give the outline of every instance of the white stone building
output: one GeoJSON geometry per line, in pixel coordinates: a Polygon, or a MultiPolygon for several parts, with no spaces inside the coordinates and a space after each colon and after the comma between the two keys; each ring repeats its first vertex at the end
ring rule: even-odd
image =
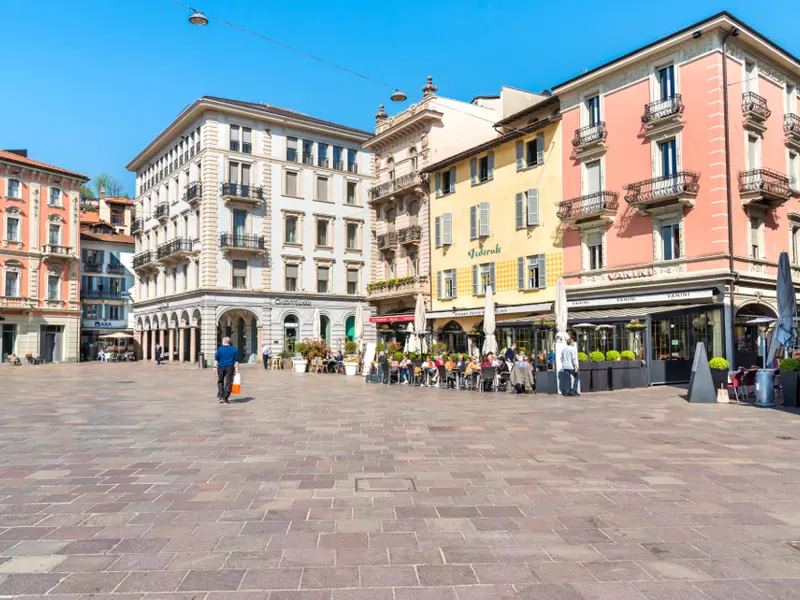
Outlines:
{"type": "Polygon", "coordinates": [[[258,353],[262,343],[268,343],[276,353],[302,339],[323,336],[334,349],[354,333],[356,304],[364,301],[370,271],[368,190],[371,184],[371,158],[361,145],[373,134],[273,106],[203,96],[187,108],[127,166],[136,173],[136,215],[131,232],[136,236],[136,328],[147,358],[152,358],[157,339],[171,360],[194,361],[202,351],[208,363],[223,335],[231,336],[243,361],[258,353]],[[313,312],[320,309],[322,331],[313,331],[313,312]]]}

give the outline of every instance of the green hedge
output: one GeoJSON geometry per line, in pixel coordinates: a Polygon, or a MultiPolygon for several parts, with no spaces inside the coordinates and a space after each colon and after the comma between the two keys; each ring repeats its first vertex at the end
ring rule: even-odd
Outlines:
{"type": "Polygon", "coordinates": [[[599,351],[594,351],[589,355],[589,360],[592,362],[602,362],[606,360],[606,357],[604,353],[599,351]]]}
{"type": "Polygon", "coordinates": [[[618,351],[614,350],[609,350],[606,354],[606,359],[609,361],[619,361],[620,359],[620,354],[618,351]]]}
{"type": "Polygon", "coordinates": [[[779,366],[780,371],[793,372],[800,371],[800,363],[797,359],[791,358],[787,358],[780,361],[779,366]]]}
{"type": "Polygon", "coordinates": [[[620,353],[621,360],[635,360],[635,355],[632,351],[628,350],[625,350],[620,353]]]}

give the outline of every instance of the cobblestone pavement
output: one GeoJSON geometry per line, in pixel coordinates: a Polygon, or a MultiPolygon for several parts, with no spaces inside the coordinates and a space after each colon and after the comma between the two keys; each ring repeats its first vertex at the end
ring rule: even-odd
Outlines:
{"type": "Polygon", "coordinates": [[[172,366],[92,364],[1,369],[0,382],[4,403],[0,425],[0,595],[28,598],[122,600],[415,600],[787,600],[800,598],[800,551],[786,543],[800,539],[800,415],[739,405],[687,405],[671,387],[563,399],[365,385],[361,379],[244,369],[244,396],[229,406],[216,404],[212,372],[172,366]]]}

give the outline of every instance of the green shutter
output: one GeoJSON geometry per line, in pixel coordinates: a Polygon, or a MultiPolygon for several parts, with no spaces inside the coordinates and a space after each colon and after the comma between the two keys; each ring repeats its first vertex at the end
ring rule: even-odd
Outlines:
{"type": "Polygon", "coordinates": [[[525,288],[525,277],[524,258],[519,256],[517,265],[518,269],[518,290],[523,291],[525,288]]]}
{"type": "Polygon", "coordinates": [[[539,268],[538,277],[538,288],[542,289],[546,288],[546,254],[538,254],[538,264],[539,268]]]}

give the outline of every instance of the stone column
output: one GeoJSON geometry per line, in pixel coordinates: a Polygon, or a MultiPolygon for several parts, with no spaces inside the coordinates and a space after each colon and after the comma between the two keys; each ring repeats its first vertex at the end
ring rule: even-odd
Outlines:
{"type": "Polygon", "coordinates": [[[190,362],[195,364],[197,353],[197,328],[194,324],[190,328],[190,362]]]}
{"type": "Polygon", "coordinates": [[[157,341],[157,330],[151,328],[150,332],[151,340],[150,339],[151,345],[150,360],[155,362],[155,353],[157,341]]]}
{"type": "Polygon", "coordinates": [[[178,330],[179,340],[179,356],[178,360],[182,363],[186,361],[185,349],[186,351],[185,344],[185,328],[181,325],[178,330]]]}
{"type": "Polygon", "coordinates": [[[162,349],[162,356],[163,356],[165,349],[165,329],[159,329],[159,342],[158,342],[162,349]]]}
{"type": "Polygon", "coordinates": [[[170,362],[174,360],[175,350],[175,334],[176,328],[169,328],[169,353],[168,358],[170,362]]]}

